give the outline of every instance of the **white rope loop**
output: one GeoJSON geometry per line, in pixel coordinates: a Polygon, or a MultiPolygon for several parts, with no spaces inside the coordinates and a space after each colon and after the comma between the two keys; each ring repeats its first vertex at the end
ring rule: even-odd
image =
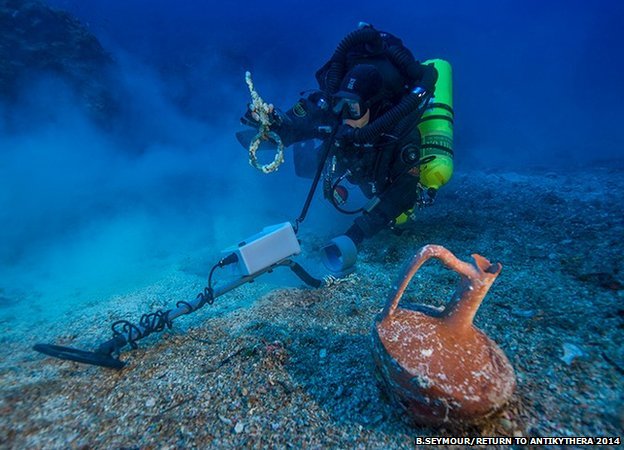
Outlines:
{"type": "Polygon", "coordinates": [[[253,118],[257,120],[260,124],[258,132],[251,142],[249,148],[249,161],[252,166],[266,174],[276,171],[284,161],[284,146],[280,136],[269,129],[272,124],[272,115],[274,108],[272,104],[268,104],[259,96],[254,87],[250,72],[248,70],[245,75],[245,79],[251,95],[252,101],[250,105],[250,109],[253,118]],[[275,156],[272,162],[267,164],[260,164],[257,157],[257,151],[260,145],[263,140],[270,140],[277,144],[277,148],[275,156]]]}

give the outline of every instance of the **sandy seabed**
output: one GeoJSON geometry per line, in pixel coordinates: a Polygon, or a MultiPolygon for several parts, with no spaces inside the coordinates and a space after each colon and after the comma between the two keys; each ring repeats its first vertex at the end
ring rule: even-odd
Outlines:
{"type": "MultiPolygon", "coordinates": [[[[604,168],[563,173],[544,172],[459,174],[440,194],[436,205],[420,212],[415,222],[400,235],[383,233],[363,245],[356,273],[336,284],[315,290],[293,282],[291,287],[275,288],[258,281],[218,298],[215,304],[176,321],[173,330],[140,342],[139,349],[122,353],[126,368],[117,371],[47,358],[31,350],[32,345],[41,341],[90,349],[111,336],[107,327],[120,318],[136,321],[141,313],[172,306],[176,301],[192,298],[205,285],[205,277],[193,263],[173,269],[161,282],[124,296],[89,305],[52,322],[30,323],[7,312],[0,316],[3,332],[0,350],[0,447],[20,449],[93,448],[111,449],[220,448],[360,448],[364,449],[417,448],[414,438],[433,436],[624,436],[624,171],[604,168]],[[370,350],[370,329],[403,265],[421,246],[430,243],[443,245],[465,261],[475,252],[503,264],[503,269],[476,316],[475,323],[502,347],[515,369],[519,385],[509,405],[497,415],[475,424],[435,429],[412,427],[399,408],[391,404],[376,380],[370,350]]],[[[457,275],[432,262],[423,267],[412,281],[403,301],[443,305],[455,289],[457,275]]],[[[315,255],[327,238],[305,229],[301,236],[305,254],[315,255]]]]}

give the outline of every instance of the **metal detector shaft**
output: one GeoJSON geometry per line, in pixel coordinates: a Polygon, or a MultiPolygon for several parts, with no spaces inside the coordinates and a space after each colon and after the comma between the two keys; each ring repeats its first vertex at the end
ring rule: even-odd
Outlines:
{"type": "MultiPolygon", "coordinates": [[[[194,300],[186,302],[178,302],[178,306],[164,313],[160,311],[152,315],[160,320],[160,326],[156,327],[149,323],[142,323],[143,319],[136,325],[126,322],[129,326],[122,331],[116,333],[113,338],[103,343],[93,352],[48,344],[38,344],[34,346],[34,350],[57,358],[118,369],[124,368],[125,363],[112,355],[118,353],[122,348],[129,344],[136,348],[135,342],[148,336],[157,331],[163,331],[165,323],[169,327],[172,321],[181,316],[195,311],[200,308],[207,302],[199,295],[194,300]]],[[[246,283],[253,282],[256,278],[281,266],[287,266],[305,283],[315,288],[322,286],[323,281],[313,277],[300,265],[288,257],[252,274],[244,276],[220,288],[214,289],[209,296],[212,300],[246,283]]]]}
{"type": "MultiPolygon", "coordinates": [[[[220,288],[215,288],[213,292],[213,298],[216,298],[242,285],[253,281],[264,273],[271,272],[276,268],[280,266],[288,266],[302,281],[311,286],[317,288],[321,286],[323,282],[313,277],[309,274],[297,263],[287,258],[272,265],[253,274],[242,277],[220,288]]],[[[125,334],[118,335],[112,339],[101,344],[96,352],[109,354],[120,349],[128,343],[147,337],[152,332],[138,324],[136,329],[132,328],[125,334]]],[[[181,316],[195,311],[200,304],[201,299],[197,298],[171,310],[168,315],[169,320],[173,320],[181,316]],[[188,309],[187,303],[192,309],[188,309]]]]}

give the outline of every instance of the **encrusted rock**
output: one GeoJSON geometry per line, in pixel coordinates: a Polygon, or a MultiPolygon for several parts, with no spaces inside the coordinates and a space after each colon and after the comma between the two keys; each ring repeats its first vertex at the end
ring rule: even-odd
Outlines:
{"type": "Polygon", "coordinates": [[[33,78],[43,74],[50,74],[65,79],[76,91],[87,109],[101,117],[112,112],[116,109],[112,94],[108,90],[106,77],[107,69],[112,67],[112,59],[99,42],[79,21],[65,12],[53,9],[38,0],[0,0],[0,81],[0,99],[7,101],[14,100],[21,88],[33,78]]]}

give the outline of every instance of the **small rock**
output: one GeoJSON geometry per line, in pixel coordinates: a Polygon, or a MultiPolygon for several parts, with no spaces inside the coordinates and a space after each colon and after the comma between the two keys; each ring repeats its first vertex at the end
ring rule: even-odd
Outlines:
{"type": "Polygon", "coordinates": [[[231,425],[233,424],[232,420],[220,414],[218,414],[218,417],[220,421],[227,425],[231,425]]]}
{"type": "Polygon", "coordinates": [[[513,428],[512,422],[509,419],[505,418],[501,418],[499,422],[505,431],[510,432],[513,428]]]}
{"type": "Polygon", "coordinates": [[[237,434],[238,434],[244,431],[244,429],[245,425],[241,422],[237,422],[234,428],[234,432],[237,434]]]}
{"type": "Polygon", "coordinates": [[[149,408],[151,408],[155,406],[156,402],[157,401],[153,398],[149,398],[145,403],[145,406],[149,408]]]}
{"type": "Polygon", "coordinates": [[[577,358],[586,356],[586,353],[582,349],[575,345],[570,343],[563,343],[563,350],[564,354],[559,358],[563,361],[568,365],[569,365],[577,358]]]}
{"type": "Polygon", "coordinates": [[[515,307],[512,311],[512,315],[523,318],[530,318],[534,316],[535,316],[535,311],[530,309],[526,310],[520,309],[515,309],[515,307]]]}

